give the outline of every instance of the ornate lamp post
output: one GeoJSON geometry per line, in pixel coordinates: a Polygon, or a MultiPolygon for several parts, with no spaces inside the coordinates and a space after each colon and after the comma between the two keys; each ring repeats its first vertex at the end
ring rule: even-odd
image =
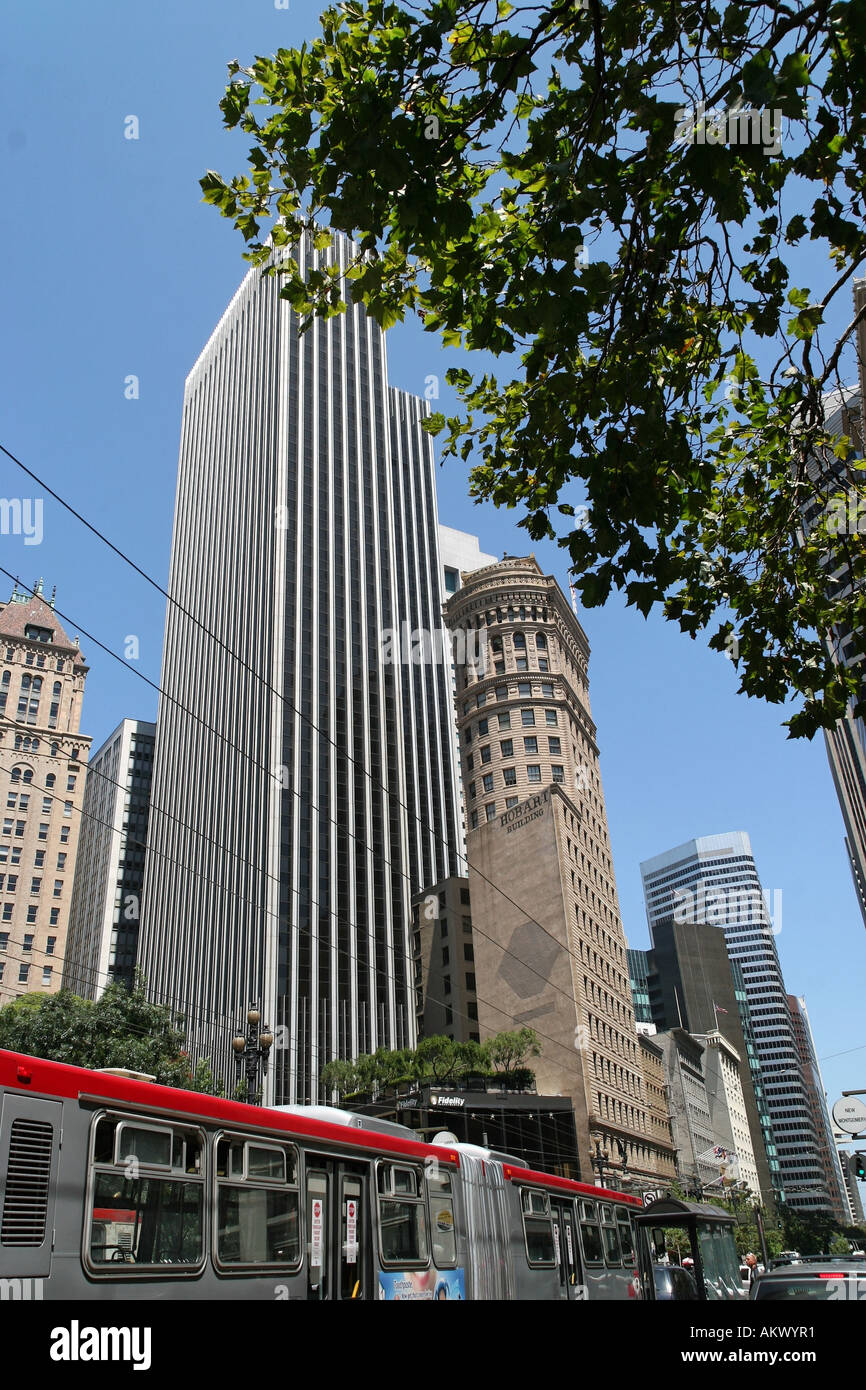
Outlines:
{"type": "Polygon", "coordinates": [[[609,1160],[609,1153],[602,1146],[602,1138],[596,1135],[594,1138],[595,1147],[595,1151],[591,1158],[591,1163],[598,1175],[598,1186],[604,1188],[605,1184],[603,1175],[605,1167],[609,1160]]]}
{"type": "Polygon", "coordinates": [[[274,1041],[274,1037],[266,1023],[260,1031],[259,1027],[261,1016],[257,1003],[252,1002],[247,1013],[247,1031],[245,1036],[239,1033],[233,1040],[232,1044],[235,1054],[239,1079],[245,1069],[247,1089],[247,1103],[256,1104],[260,1069],[262,1077],[266,1076],[269,1053],[274,1041]]]}

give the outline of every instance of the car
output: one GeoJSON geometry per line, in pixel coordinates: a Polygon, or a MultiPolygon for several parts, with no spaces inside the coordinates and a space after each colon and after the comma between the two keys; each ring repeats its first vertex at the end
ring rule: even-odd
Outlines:
{"type": "Polygon", "coordinates": [[[866,1273],[860,1261],[846,1257],[826,1258],[775,1267],[757,1276],[750,1288],[751,1300],[764,1301],[810,1300],[815,1301],[835,1301],[866,1300],[866,1273]]]}
{"type": "Polygon", "coordinates": [[[655,1297],[657,1301],[698,1301],[699,1297],[696,1281],[691,1271],[679,1265],[655,1265],[653,1270],[655,1289],[655,1297]]]}

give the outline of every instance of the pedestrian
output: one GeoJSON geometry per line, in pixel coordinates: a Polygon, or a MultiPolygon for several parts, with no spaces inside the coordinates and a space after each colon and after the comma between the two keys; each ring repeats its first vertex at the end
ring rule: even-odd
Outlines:
{"type": "Polygon", "coordinates": [[[745,1257],[745,1263],[749,1269],[749,1285],[753,1283],[757,1273],[757,1267],[758,1263],[756,1255],[752,1252],[748,1252],[745,1257]]]}

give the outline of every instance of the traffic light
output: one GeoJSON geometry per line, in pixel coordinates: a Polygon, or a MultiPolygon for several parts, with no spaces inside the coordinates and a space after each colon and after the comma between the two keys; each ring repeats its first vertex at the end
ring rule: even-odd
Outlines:
{"type": "Polygon", "coordinates": [[[866,1153],[857,1151],[849,1155],[849,1170],[852,1176],[861,1181],[866,1181],[866,1153]]]}

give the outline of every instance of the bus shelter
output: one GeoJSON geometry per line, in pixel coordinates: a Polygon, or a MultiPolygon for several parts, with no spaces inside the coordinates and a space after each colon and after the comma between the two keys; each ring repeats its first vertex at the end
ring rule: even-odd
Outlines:
{"type": "Polygon", "coordinates": [[[666,1197],[655,1201],[642,1212],[632,1218],[637,1231],[643,1281],[647,1289],[654,1290],[653,1265],[661,1262],[666,1250],[665,1231],[673,1228],[688,1241],[699,1298],[703,1301],[741,1299],[745,1296],[740,1277],[740,1263],[734,1236],[735,1217],[718,1207],[666,1197]]]}

